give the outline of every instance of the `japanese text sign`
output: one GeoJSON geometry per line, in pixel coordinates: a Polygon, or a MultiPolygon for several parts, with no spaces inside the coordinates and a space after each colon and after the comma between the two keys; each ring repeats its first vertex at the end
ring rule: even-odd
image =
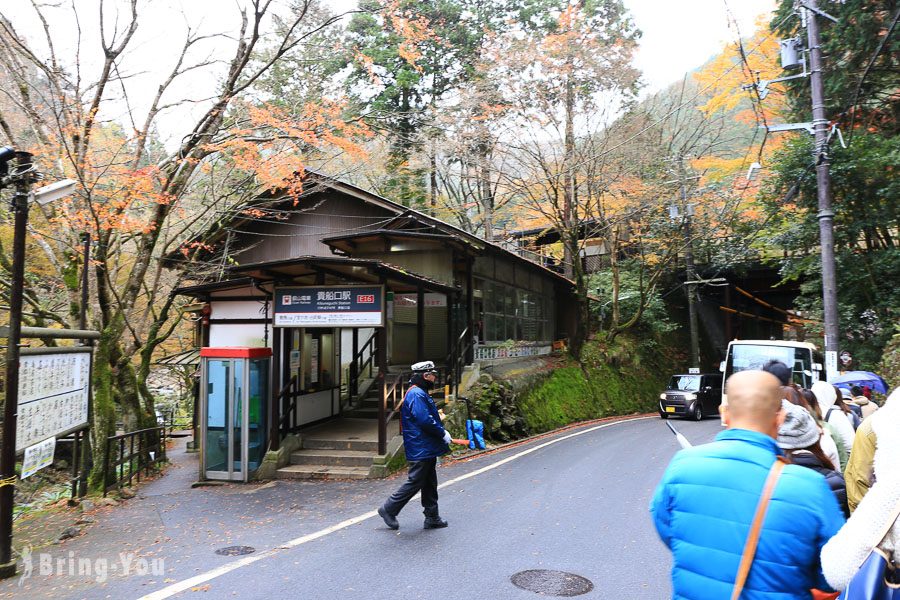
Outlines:
{"type": "Polygon", "coordinates": [[[376,327],[383,326],[384,291],[383,286],[307,286],[305,287],[276,288],[274,307],[274,327],[376,327]]]}

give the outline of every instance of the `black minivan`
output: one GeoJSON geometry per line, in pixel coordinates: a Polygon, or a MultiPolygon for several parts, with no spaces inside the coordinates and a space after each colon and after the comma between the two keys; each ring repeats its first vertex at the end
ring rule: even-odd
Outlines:
{"type": "Polygon", "coordinates": [[[719,373],[713,374],[681,374],[673,375],[665,392],[659,395],[659,413],[662,419],[666,419],[670,416],[678,416],[687,417],[700,421],[703,417],[718,415],[718,408],[721,403],[723,375],[719,373]]]}

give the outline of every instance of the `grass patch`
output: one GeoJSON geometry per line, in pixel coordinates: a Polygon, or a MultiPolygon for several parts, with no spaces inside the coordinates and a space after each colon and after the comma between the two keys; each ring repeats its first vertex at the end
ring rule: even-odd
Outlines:
{"type": "Polygon", "coordinates": [[[556,369],[544,380],[526,393],[520,402],[519,407],[533,433],[548,431],[575,422],[610,416],[652,411],[656,409],[658,395],[664,387],[672,368],[662,353],[649,354],[637,341],[621,335],[613,346],[607,346],[597,341],[590,341],[584,347],[580,364],[574,360],[556,369]]]}

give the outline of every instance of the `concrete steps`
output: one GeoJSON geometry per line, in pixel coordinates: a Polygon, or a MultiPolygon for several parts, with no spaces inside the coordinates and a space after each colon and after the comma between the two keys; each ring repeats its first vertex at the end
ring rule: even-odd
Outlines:
{"type": "Polygon", "coordinates": [[[321,479],[355,479],[353,480],[366,479],[369,477],[369,467],[350,467],[315,465],[290,465],[280,469],[276,472],[279,479],[298,479],[302,480],[321,479]]]}
{"type": "Polygon", "coordinates": [[[301,449],[292,453],[290,457],[291,464],[276,471],[276,476],[281,479],[368,479],[377,451],[377,441],[338,439],[302,438],[301,449]]]}
{"type": "Polygon", "coordinates": [[[372,463],[372,458],[373,454],[370,452],[351,450],[325,450],[303,449],[291,454],[290,460],[292,465],[320,465],[358,467],[364,467],[368,468],[372,463]]]}
{"type": "Polygon", "coordinates": [[[373,454],[377,452],[378,446],[377,441],[359,440],[345,439],[337,440],[314,438],[304,438],[302,442],[302,448],[312,450],[346,450],[367,452],[373,454]]]}

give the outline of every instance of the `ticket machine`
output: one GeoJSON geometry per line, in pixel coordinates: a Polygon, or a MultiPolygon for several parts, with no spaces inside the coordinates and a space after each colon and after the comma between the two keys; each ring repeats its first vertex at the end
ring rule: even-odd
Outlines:
{"type": "Polygon", "coordinates": [[[267,449],[267,415],[271,359],[272,353],[270,348],[226,347],[201,349],[201,385],[200,404],[201,442],[200,479],[248,481],[250,474],[259,468],[267,449]]]}

